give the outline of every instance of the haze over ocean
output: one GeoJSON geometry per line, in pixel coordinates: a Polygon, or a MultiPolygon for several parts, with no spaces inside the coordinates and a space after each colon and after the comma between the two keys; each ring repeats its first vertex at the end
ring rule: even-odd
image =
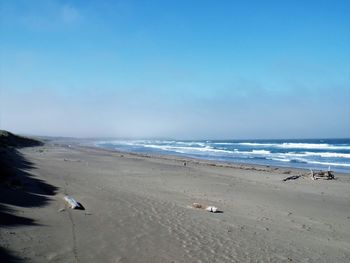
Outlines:
{"type": "Polygon", "coordinates": [[[59,136],[197,139],[251,139],[310,138],[350,138],[350,125],[350,2],[338,0],[326,1],[147,1],[60,1],[56,0],[20,1],[1,1],[0,84],[0,128],[24,134],[59,136]]]}

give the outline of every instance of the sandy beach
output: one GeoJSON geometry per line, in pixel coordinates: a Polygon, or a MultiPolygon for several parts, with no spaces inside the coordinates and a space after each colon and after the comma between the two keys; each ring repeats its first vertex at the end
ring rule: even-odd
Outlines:
{"type": "Polygon", "coordinates": [[[283,178],[304,173],[305,171],[269,167],[229,165],[174,157],[154,157],[108,151],[101,149],[70,145],[47,144],[43,146],[24,148],[18,151],[18,174],[23,182],[20,187],[1,185],[0,198],[1,225],[0,234],[1,256],[11,262],[229,262],[350,262],[350,175],[336,174],[336,180],[311,180],[305,177],[284,182],[283,178]],[[66,195],[72,196],[84,206],[85,210],[70,210],[62,199],[66,195]],[[194,202],[218,207],[221,213],[213,213],[190,207],[194,202]]]}

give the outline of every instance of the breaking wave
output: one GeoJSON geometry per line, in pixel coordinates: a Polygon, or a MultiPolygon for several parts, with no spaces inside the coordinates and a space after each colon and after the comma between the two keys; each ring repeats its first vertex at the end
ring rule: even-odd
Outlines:
{"type": "Polygon", "coordinates": [[[348,145],[334,145],[322,143],[317,144],[313,143],[237,143],[240,145],[258,147],[274,147],[290,149],[316,149],[323,150],[327,149],[334,150],[350,150],[350,146],[348,145]]]}

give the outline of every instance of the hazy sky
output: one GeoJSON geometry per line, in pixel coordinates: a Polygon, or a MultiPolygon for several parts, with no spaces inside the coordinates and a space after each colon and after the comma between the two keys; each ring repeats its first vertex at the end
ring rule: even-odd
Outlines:
{"type": "Polygon", "coordinates": [[[0,0],[1,5],[0,72],[0,128],[27,134],[74,136],[157,137],[213,139],[350,137],[350,1],[323,0],[227,1],[200,0],[148,1],[62,1],[38,0],[28,1],[0,0]]]}

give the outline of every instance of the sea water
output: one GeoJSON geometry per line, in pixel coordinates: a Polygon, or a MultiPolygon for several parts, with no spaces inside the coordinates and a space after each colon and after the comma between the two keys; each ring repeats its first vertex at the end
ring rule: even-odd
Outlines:
{"type": "Polygon", "coordinates": [[[99,141],[95,142],[96,146],[123,151],[139,153],[158,154],[166,154],[229,162],[266,165],[274,166],[324,170],[329,168],[334,171],[350,173],[350,139],[310,139],[298,140],[294,139],[292,140],[113,140],[99,141]]]}

